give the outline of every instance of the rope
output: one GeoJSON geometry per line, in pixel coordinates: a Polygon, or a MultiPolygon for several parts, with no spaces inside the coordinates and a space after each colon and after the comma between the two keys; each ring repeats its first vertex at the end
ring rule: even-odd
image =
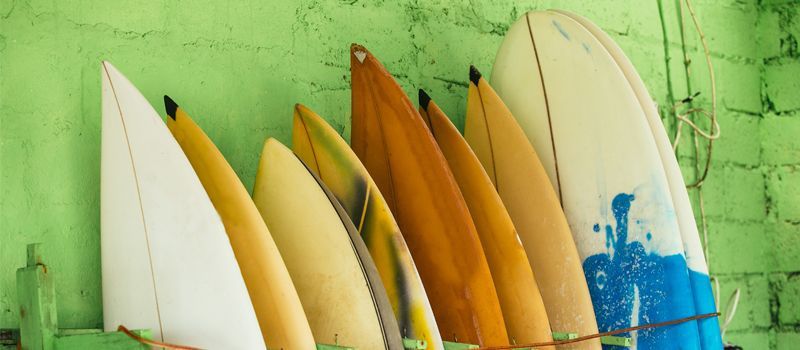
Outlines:
{"type": "MultiPolygon", "coordinates": [[[[706,160],[701,174],[694,183],[686,186],[690,188],[699,188],[705,180],[709,171],[712,157],[713,141],[719,137],[720,131],[717,119],[717,107],[716,84],[710,50],[704,33],[701,28],[697,17],[695,13],[690,0],[685,0],[685,3],[693,22],[695,28],[699,36],[703,49],[710,82],[711,94],[711,111],[709,112],[701,108],[691,108],[683,114],[678,113],[678,108],[683,105],[691,103],[697,93],[677,103],[673,107],[673,111],[678,122],[675,139],[673,145],[673,149],[676,150],[680,139],[682,124],[687,123],[694,131],[695,138],[700,135],[708,141],[707,145],[706,160]],[[687,117],[692,114],[699,114],[707,116],[711,121],[711,132],[705,132],[687,117]]],[[[685,25],[683,19],[683,6],[679,4],[679,11],[681,18],[681,31],[682,41],[685,47],[685,25]]],[[[690,75],[689,65],[691,61],[684,47],[684,60],[686,68],[687,82],[690,75]]]]}
{"type": "Polygon", "coordinates": [[[135,340],[140,343],[164,349],[175,350],[201,350],[198,348],[192,347],[161,342],[156,341],[144,338],[137,335],[128,330],[124,325],[118,325],[118,331],[122,332],[131,338],[135,340]]]}
{"type": "Polygon", "coordinates": [[[605,332],[584,336],[573,339],[546,342],[523,344],[483,347],[476,350],[501,350],[527,348],[535,348],[549,346],[555,346],[581,342],[592,339],[600,338],[606,336],[610,336],[641,330],[669,326],[691,321],[719,316],[721,313],[716,312],[714,313],[703,314],[674,320],[631,327],[605,332]]]}

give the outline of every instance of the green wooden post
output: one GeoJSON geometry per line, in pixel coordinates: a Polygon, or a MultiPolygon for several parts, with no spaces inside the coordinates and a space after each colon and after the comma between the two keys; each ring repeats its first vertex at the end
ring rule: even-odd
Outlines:
{"type": "Polygon", "coordinates": [[[30,244],[27,248],[27,266],[17,270],[17,290],[19,302],[21,350],[55,350],[55,337],[58,331],[57,313],[54,288],[52,280],[49,276],[46,266],[42,263],[39,244],[30,244]]]}
{"type": "MultiPolygon", "coordinates": [[[[39,244],[30,244],[27,248],[27,266],[17,270],[17,288],[20,310],[20,323],[19,340],[20,348],[24,350],[68,350],[91,349],[126,350],[146,350],[151,348],[147,345],[142,344],[121,332],[109,332],[105,333],[99,329],[85,329],[59,330],[58,325],[54,280],[52,273],[43,262],[39,244]]],[[[151,338],[150,330],[134,330],[133,332],[142,337],[151,338]]]]}

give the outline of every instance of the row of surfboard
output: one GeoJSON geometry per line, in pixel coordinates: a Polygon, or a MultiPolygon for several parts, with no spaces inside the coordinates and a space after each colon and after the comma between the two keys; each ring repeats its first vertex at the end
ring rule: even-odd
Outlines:
{"type": "MultiPolygon", "coordinates": [[[[418,110],[379,61],[361,45],[351,46],[352,128],[350,146],[325,120],[304,105],[295,106],[291,150],[272,138],[264,142],[252,197],[214,144],[182,107],[165,95],[166,124],[136,88],[109,63],[103,62],[101,225],[104,319],[106,329],[125,326],[151,329],[158,340],[216,349],[313,349],[317,343],[341,344],[363,349],[403,349],[403,337],[425,341],[428,349],[443,349],[443,341],[495,346],[552,341],[552,332],[573,332],[582,335],[715,312],[706,265],[684,183],[654,105],[636,71],[616,44],[594,24],[574,14],[558,11],[530,12],[511,26],[495,60],[491,86],[473,66],[470,71],[464,136],[425,91],[420,90],[418,110]]],[[[722,349],[717,319],[713,318],[629,333],[638,349],[722,349]]],[[[562,348],[600,349],[600,341],[593,339],[562,348]]]]}

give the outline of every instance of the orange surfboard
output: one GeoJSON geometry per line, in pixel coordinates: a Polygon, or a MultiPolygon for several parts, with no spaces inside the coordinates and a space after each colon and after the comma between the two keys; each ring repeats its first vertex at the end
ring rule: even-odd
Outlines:
{"type": "Polygon", "coordinates": [[[352,45],[351,50],[352,99],[352,148],[361,160],[386,199],[395,216],[415,262],[429,298],[443,340],[490,346],[509,344],[501,310],[488,265],[477,233],[464,200],[442,154],[422,119],[400,87],[375,57],[360,45],[352,45]]]}
{"type": "Polygon", "coordinates": [[[537,343],[552,341],[550,326],[541,295],[527,256],[508,213],[485,170],[463,137],[450,120],[438,106],[424,91],[419,90],[420,112],[446,159],[468,207],[483,247],[490,268],[510,339],[515,344],[537,343]]]}

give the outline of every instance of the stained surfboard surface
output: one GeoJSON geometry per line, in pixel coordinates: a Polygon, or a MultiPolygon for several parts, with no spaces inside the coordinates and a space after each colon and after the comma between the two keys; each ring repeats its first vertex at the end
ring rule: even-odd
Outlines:
{"type": "MultiPolygon", "coordinates": [[[[300,160],[287,148],[275,139],[268,139],[264,144],[253,191],[253,199],[276,242],[296,287],[316,340],[321,343],[346,345],[361,349],[402,349],[402,342],[395,322],[394,329],[384,329],[378,304],[373,297],[369,279],[345,226],[326,194],[300,160]]],[[[394,320],[385,295],[382,300],[387,305],[388,318],[394,320]]]]}
{"type": "MultiPolygon", "coordinates": [[[[553,189],[536,152],[506,106],[488,83],[475,68],[471,66],[464,136],[482,165],[504,204],[523,245],[541,293],[551,327],[555,332],[575,332],[581,336],[595,334],[598,330],[591,299],[578,252],[566,219],[553,189]]],[[[569,346],[560,346],[559,349],[600,349],[600,342],[595,339],[569,346]]]]}
{"type": "Polygon", "coordinates": [[[101,243],[103,283],[104,329],[114,331],[120,324],[130,328],[151,329],[156,340],[208,348],[253,349],[265,346],[251,302],[222,223],[190,164],[159,115],[135,87],[111,63],[103,62],[101,72],[102,80],[101,243]]]}
{"type": "Polygon", "coordinates": [[[360,263],[360,266],[367,281],[377,313],[379,317],[387,348],[400,350],[404,349],[403,337],[401,333],[394,315],[392,307],[376,266],[360,234],[344,208],[333,193],[325,184],[319,176],[314,173],[298,156],[298,160],[302,163],[324,193],[340,219],[348,234],[352,246],[360,263]]]}
{"type": "MultiPolygon", "coordinates": [[[[653,136],[641,106],[632,88],[615,61],[593,35],[573,19],[555,12],[529,12],[511,27],[497,55],[492,76],[492,84],[509,108],[534,146],[560,199],[580,254],[600,330],[604,331],[638,325],[679,319],[696,315],[681,235],[667,180],[653,136]]],[[[680,348],[693,350],[700,347],[697,321],[688,321],[677,325],[636,331],[631,334],[638,349],[680,348]]]]}
{"type": "Polygon", "coordinates": [[[351,51],[352,99],[352,148],[367,169],[383,195],[396,219],[414,260],[428,296],[443,340],[477,344],[484,346],[505,345],[509,343],[498,299],[486,259],[468,209],[443,156],[420,116],[400,87],[375,57],[362,46],[352,45],[351,51]]]}
{"type": "MultiPolygon", "coordinates": [[[[557,11],[577,21],[593,34],[615,60],[630,84],[642,108],[656,143],[661,161],[666,175],[681,234],[695,305],[695,309],[698,314],[712,313],[717,311],[709,276],[707,265],[695,219],[684,180],[679,167],[677,160],[655,104],[641,78],[632,63],[617,44],[598,26],[586,18],[566,11],[557,11]]],[[[719,349],[723,347],[718,319],[714,318],[698,320],[702,349],[719,349]]]]}
{"type": "Polygon", "coordinates": [[[321,179],[334,195],[356,227],[366,245],[379,273],[403,336],[408,338],[423,340],[427,343],[429,349],[443,349],[442,343],[432,310],[414,262],[388,205],[368,173],[347,143],[334,129],[312,110],[302,105],[296,105],[294,113],[292,149],[303,162],[321,179]]]}
{"type": "MultiPolygon", "coordinates": [[[[284,262],[267,227],[244,186],[218,149],[188,114],[171,99],[165,96],[165,106],[168,114],[167,125],[197,174],[224,225],[250,296],[267,347],[271,349],[313,349],[316,345],[297,292],[284,262]]],[[[209,316],[198,316],[203,319],[209,316]]]]}
{"type": "Polygon", "coordinates": [[[474,222],[491,271],[503,314],[509,338],[515,344],[538,343],[552,341],[551,331],[542,298],[527,256],[504,205],[480,162],[455,126],[428,94],[421,89],[419,93],[420,112],[445,157],[464,198],[474,222]]]}

